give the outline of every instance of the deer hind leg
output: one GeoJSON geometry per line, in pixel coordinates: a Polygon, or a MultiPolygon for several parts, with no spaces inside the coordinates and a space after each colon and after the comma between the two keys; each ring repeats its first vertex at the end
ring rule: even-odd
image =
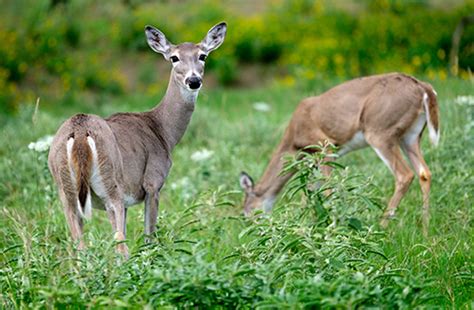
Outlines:
{"type": "Polygon", "coordinates": [[[419,179],[421,189],[423,196],[423,211],[422,218],[423,228],[423,232],[425,236],[427,235],[430,218],[429,209],[429,198],[431,183],[431,173],[422,155],[419,143],[419,138],[413,142],[409,141],[405,141],[402,143],[402,147],[405,152],[415,171],[419,179]]]}
{"type": "Polygon", "coordinates": [[[104,202],[105,208],[114,233],[115,240],[120,242],[117,246],[117,251],[128,258],[128,246],[123,242],[126,238],[125,227],[125,207],[119,184],[114,179],[110,179],[105,180],[105,178],[101,180],[96,177],[92,183],[94,192],[100,192],[99,196],[104,202]],[[101,185],[98,184],[102,181],[101,185]]]}
{"type": "Polygon", "coordinates": [[[81,250],[85,248],[84,242],[82,236],[83,238],[83,219],[81,218],[77,209],[77,199],[75,194],[70,192],[67,193],[60,189],[60,198],[64,208],[65,217],[69,227],[73,241],[76,243],[78,242],[78,249],[81,250]]]}
{"type": "Polygon", "coordinates": [[[371,145],[378,155],[390,169],[395,178],[395,190],[383,215],[380,223],[383,228],[387,227],[390,218],[394,216],[397,208],[401,200],[408,190],[411,183],[414,177],[413,173],[403,158],[401,153],[399,144],[394,141],[393,143],[387,142],[375,144],[371,143],[371,145]]]}
{"type": "Polygon", "coordinates": [[[123,203],[122,199],[114,197],[109,200],[106,204],[106,208],[108,216],[112,226],[113,231],[115,232],[114,237],[116,241],[121,242],[117,246],[117,251],[123,255],[128,258],[129,254],[127,245],[124,242],[126,238],[125,229],[125,207],[123,203]]]}
{"type": "Polygon", "coordinates": [[[123,242],[126,238],[125,233],[125,209],[123,195],[120,184],[116,178],[112,158],[104,157],[99,158],[95,143],[91,137],[89,144],[91,148],[93,160],[92,173],[90,183],[91,187],[94,192],[103,202],[114,233],[115,240],[122,242],[117,245],[117,251],[128,258],[128,246],[123,242]]]}
{"type": "MultiPolygon", "coordinates": [[[[77,206],[78,200],[73,178],[70,173],[69,169],[64,169],[60,172],[59,179],[55,181],[57,181],[59,190],[59,194],[64,210],[65,215],[71,234],[72,238],[74,242],[78,242],[78,249],[81,250],[85,248],[85,246],[82,238],[83,236],[83,220],[80,215],[77,206]]],[[[68,164],[63,163],[64,166],[68,164]]]]}
{"type": "Polygon", "coordinates": [[[125,229],[125,207],[119,184],[112,178],[102,178],[94,172],[93,178],[91,184],[94,191],[101,199],[104,203],[105,208],[114,234],[114,239],[120,242],[117,246],[117,251],[128,258],[128,246],[123,242],[126,238],[125,229]]]}

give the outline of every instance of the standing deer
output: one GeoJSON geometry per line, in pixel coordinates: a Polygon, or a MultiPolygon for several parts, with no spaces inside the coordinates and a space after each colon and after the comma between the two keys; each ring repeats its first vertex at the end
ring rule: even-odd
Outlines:
{"type": "MultiPolygon", "coordinates": [[[[436,98],[436,93],[430,84],[418,80],[410,76],[398,73],[391,73],[354,79],[337,86],[318,96],[304,99],[297,107],[279,145],[275,151],[259,183],[255,186],[249,175],[242,171],[240,178],[240,184],[245,193],[244,212],[247,216],[253,209],[262,208],[266,211],[271,210],[276,197],[286,182],[291,178],[292,174],[280,175],[283,164],[282,157],[286,154],[292,154],[305,147],[327,141],[339,147],[339,156],[370,145],[395,176],[395,191],[382,217],[381,226],[387,227],[389,218],[394,216],[396,209],[415,176],[401,154],[400,148],[405,152],[419,179],[423,196],[423,225],[425,234],[429,223],[429,197],[431,174],[420,150],[420,138],[427,123],[431,142],[436,146],[439,140],[439,111],[436,98]]],[[[324,165],[321,172],[327,177],[330,173],[330,168],[324,165]]]]}
{"type": "MultiPolygon", "coordinates": [[[[205,38],[198,44],[191,43],[171,44],[162,32],[151,26],[145,26],[147,41],[152,50],[163,55],[165,59],[173,63],[168,88],[160,104],[150,111],[139,113],[117,113],[105,119],[95,115],[77,114],[63,123],[53,140],[48,160],[50,170],[57,185],[67,221],[74,241],[78,241],[80,250],[85,247],[82,239],[84,218],[90,218],[92,207],[106,210],[117,241],[125,241],[127,207],[145,201],[145,233],[148,237],[155,231],[160,191],[169,172],[171,165],[170,153],[182,137],[190,121],[202,83],[205,61],[209,53],[217,48],[223,43],[226,33],[226,23],[220,23],[210,29],[205,38]]],[[[117,251],[128,257],[128,247],[122,242],[117,245],[117,251]]]]}

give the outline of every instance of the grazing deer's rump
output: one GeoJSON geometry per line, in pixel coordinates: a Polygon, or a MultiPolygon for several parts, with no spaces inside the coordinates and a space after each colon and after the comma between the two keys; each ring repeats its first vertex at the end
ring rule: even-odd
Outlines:
{"type": "MultiPolygon", "coordinates": [[[[205,61],[209,53],[218,48],[223,42],[226,32],[226,23],[221,23],[211,28],[201,43],[183,43],[175,46],[169,42],[161,31],[151,26],[146,26],[145,31],[148,43],[152,50],[163,55],[172,64],[172,68],[168,88],[160,104],[150,111],[139,113],[117,113],[105,119],[95,115],[78,114],[65,121],[59,129],[53,140],[48,159],[49,168],[56,183],[73,239],[79,242],[79,248],[84,248],[82,237],[83,218],[90,218],[92,207],[106,210],[117,240],[121,241],[125,240],[127,207],[145,200],[145,234],[149,236],[155,231],[160,191],[169,172],[171,165],[170,153],[183,135],[189,123],[202,82],[205,61]]],[[[128,248],[124,242],[117,244],[117,250],[128,257],[128,248]]]]}
{"type": "MultiPolygon", "coordinates": [[[[401,73],[392,73],[359,78],[341,84],[318,96],[304,99],[296,109],[280,143],[274,153],[260,181],[254,186],[253,180],[245,173],[241,174],[240,183],[245,192],[244,211],[247,215],[253,209],[262,207],[266,210],[270,210],[276,197],[292,174],[280,175],[283,163],[282,155],[291,154],[307,146],[328,141],[339,147],[339,156],[367,146],[371,147],[389,168],[395,177],[395,191],[382,218],[381,224],[385,227],[388,223],[388,218],[393,216],[400,201],[407,191],[413,177],[413,173],[401,154],[402,149],[419,178],[423,194],[423,221],[425,234],[428,226],[429,216],[429,197],[431,174],[423,158],[420,148],[420,140],[425,124],[428,128],[430,139],[435,146],[439,141],[439,114],[435,91],[431,85],[401,73]]],[[[330,167],[320,167],[326,176],[330,173],[330,167]]]]}

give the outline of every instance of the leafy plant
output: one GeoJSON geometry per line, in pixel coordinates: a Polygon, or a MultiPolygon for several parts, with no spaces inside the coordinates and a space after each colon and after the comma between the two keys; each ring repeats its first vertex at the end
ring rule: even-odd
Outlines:
{"type": "Polygon", "coordinates": [[[381,208],[378,197],[373,196],[376,189],[369,178],[364,180],[362,176],[351,174],[348,168],[335,161],[338,157],[336,147],[328,142],[323,144],[308,146],[287,159],[282,174],[293,173],[284,194],[290,200],[294,200],[298,192],[303,194],[303,205],[316,216],[318,225],[326,226],[344,223],[355,229],[362,229],[361,214],[367,216],[381,208]],[[330,177],[323,174],[322,169],[331,171],[330,177]]]}

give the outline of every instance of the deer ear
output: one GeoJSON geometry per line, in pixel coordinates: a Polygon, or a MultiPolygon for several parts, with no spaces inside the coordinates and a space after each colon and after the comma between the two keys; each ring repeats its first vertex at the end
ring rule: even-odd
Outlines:
{"type": "Polygon", "coordinates": [[[208,53],[218,48],[223,42],[226,35],[227,24],[225,22],[221,22],[213,27],[209,30],[206,36],[201,42],[201,47],[208,53]]]}
{"type": "Polygon", "coordinates": [[[145,28],[145,33],[147,38],[147,42],[151,49],[156,52],[161,54],[168,60],[172,45],[166,38],[164,34],[159,30],[153,27],[154,26],[147,25],[145,28]]]}
{"type": "Polygon", "coordinates": [[[247,193],[252,192],[254,187],[254,183],[251,177],[245,172],[241,172],[240,177],[239,179],[241,188],[247,193]]]}

